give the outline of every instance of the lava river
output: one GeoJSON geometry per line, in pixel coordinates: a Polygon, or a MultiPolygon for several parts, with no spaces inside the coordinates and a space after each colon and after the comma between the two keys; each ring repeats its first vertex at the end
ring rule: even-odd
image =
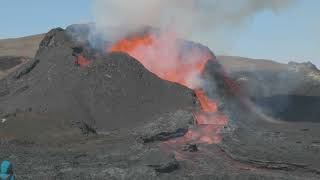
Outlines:
{"type": "Polygon", "coordinates": [[[186,46],[186,43],[181,40],[177,39],[174,33],[165,32],[160,34],[150,33],[123,39],[114,44],[107,52],[125,52],[132,56],[145,66],[150,71],[165,80],[178,83],[194,90],[201,106],[201,111],[193,113],[198,125],[187,132],[183,138],[183,141],[188,142],[202,143],[209,144],[213,144],[221,142],[222,138],[220,134],[221,129],[227,124],[229,120],[227,116],[218,111],[218,107],[217,102],[209,98],[201,86],[202,82],[201,76],[206,64],[210,60],[216,60],[213,54],[208,50],[195,45],[186,46]]]}

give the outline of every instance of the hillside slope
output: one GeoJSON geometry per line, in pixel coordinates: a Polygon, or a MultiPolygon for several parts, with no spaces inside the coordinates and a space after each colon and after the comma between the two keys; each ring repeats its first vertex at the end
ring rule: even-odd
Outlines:
{"type": "Polygon", "coordinates": [[[221,64],[225,67],[226,71],[230,72],[230,73],[234,72],[247,71],[259,71],[263,70],[276,71],[280,71],[284,70],[287,66],[287,64],[284,64],[276,62],[271,60],[261,59],[255,59],[242,57],[232,56],[218,56],[217,58],[219,59],[221,64]]]}
{"type": "Polygon", "coordinates": [[[45,34],[37,34],[39,35],[35,35],[18,38],[2,39],[0,41],[0,56],[24,56],[33,58],[38,48],[40,41],[43,39],[44,35],[45,34]]]}

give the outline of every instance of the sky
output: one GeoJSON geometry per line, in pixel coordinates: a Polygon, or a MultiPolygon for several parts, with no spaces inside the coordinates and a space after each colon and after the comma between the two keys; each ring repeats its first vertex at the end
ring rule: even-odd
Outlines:
{"type": "MultiPolygon", "coordinates": [[[[285,63],[289,61],[294,61],[301,62],[310,61],[320,67],[320,10],[320,0],[297,0],[296,4],[289,8],[280,12],[276,12],[264,11],[257,14],[238,31],[231,35],[226,31],[223,35],[232,37],[232,43],[228,51],[223,51],[215,50],[215,47],[210,47],[213,51],[227,55],[241,56],[245,57],[263,59],[270,59],[285,63]]],[[[0,0],[0,39],[19,37],[47,32],[54,27],[65,27],[70,24],[91,22],[94,21],[93,12],[93,0],[0,0]]],[[[236,32],[232,31],[230,33],[236,32]]]]}
{"type": "Polygon", "coordinates": [[[250,25],[241,31],[241,35],[238,38],[232,50],[232,54],[248,57],[272,59],[283,62],[292,61],[310,61],[314,63],[320,68],[320,0],[298,0],[298,3],[291,8],[285,10],[280,13],[275,14],[270,12],[263,12],[255,16],[250,25]]]}

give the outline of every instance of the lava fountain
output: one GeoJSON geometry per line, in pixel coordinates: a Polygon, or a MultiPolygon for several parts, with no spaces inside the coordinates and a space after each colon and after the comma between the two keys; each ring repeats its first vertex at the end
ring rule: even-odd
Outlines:
{"type": "Polygon", "coordinates": [[[152,72],[162,79],[180,84],[194,90],[201,106],[201,111],[194,113],[198,126],[188,131],[184,137],[184,141],[191,142],[211,144],[222,142],[221,141],[220,129],[228,123],[228,117],[222,113],[218,111],[218,107],[217,103],[208,97],[203,89],[201,75],[204,70],[206,63],[211,60],[214,61],[216,60],[215,56],[209,50],[194,43],[184,41],[177,38],[176,34],[171,32],[155,33],[150,32],[134,36],[129,37],[121,40],[114,44],[107,52],[123,52],[127,53],[136,59],[145,66],[145,68],[152,72]]]}

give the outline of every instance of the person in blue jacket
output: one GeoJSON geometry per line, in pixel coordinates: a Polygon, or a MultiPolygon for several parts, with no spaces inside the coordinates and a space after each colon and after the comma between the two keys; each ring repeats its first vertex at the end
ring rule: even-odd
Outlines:
{"type": "Polygon", "coordinates": [[[0,180],[15,180],[15,176],[14,176],[12,164],[8,161],[4,161],[1,163],[1,167],[0,180]]]}

